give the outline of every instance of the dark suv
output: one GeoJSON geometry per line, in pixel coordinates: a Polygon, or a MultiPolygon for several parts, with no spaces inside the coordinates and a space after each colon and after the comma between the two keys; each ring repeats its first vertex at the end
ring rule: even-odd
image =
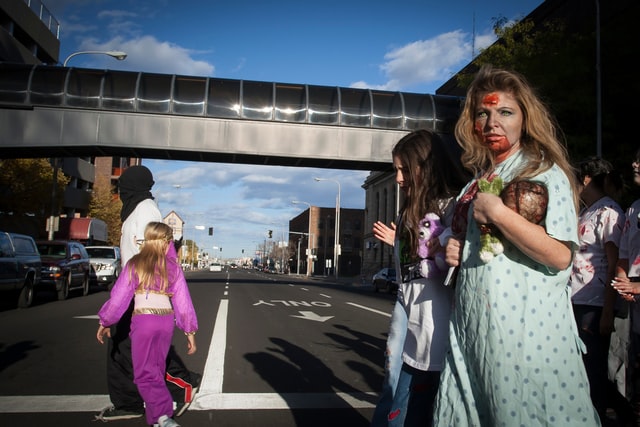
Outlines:
{"type": "Polygon", "coordinates": [[[37,247],[33,238],[27,235],[7,232],[0,232],[0,290],[5,291],[14,295],[18,296],[17,303],[18,307],[25,308],[32,305],[34,297],[34,287],[39,284],[41,276],[41,259],[37,247]]]}
{"type": "Polygon", "coordinates": [[[56,291],[58,300],[63,300],[67,299],[70,291],[78,289],[82,291],[82,295],[87,295],[89,291],[89,283],[91,268],[89,257],[85,248],[80,242],[64,240],[55,240],[51,241],[38,241],[37,244],[42,260],[42,271],[40,287],[56,291]]]}

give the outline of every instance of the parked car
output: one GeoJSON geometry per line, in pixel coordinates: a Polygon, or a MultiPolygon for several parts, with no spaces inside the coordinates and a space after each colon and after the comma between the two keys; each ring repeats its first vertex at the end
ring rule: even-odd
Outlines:
{"type": "Polygon", "coordinates": [[[90,282],[101,285],[110,289],[118,277],[122,269],[120,250],[119,246],[86,246],[85,248],[89,256],[92,269],[91,268],[90,282]]]}
{"type": "Polygon", "coordinates": [[[373,287],[375,292],[377,292],[381,289],[388,293],[393,293],[397,292],[398,288],[398,284],[396,280],[396,272],[394,268],[384,268],[373,275],[372,282],[373,287]]]}
{"type": "Polygon", "coordinates": [[[41,276],[41,258],[35,242],[33,238],[27,235],[8,232],[0,232],[0,289],[5,293],[17,296],[17,307],[24,308],[31,306],[33,302],[35,287],[40,284],[41,276]]]}
{"type": "Polygon", "coordinates": [[[58,300],[64,300],[68,298],[70,291],[80,289],[83,295],[87,295],[89,291],[89,284],[91,269],[88,253],[85,248],[80,242],[69,240],[53,240],[51,241],[36,241],[41,256],[42,264],[42,275],[39,287],[56,291],[58,300]]]}

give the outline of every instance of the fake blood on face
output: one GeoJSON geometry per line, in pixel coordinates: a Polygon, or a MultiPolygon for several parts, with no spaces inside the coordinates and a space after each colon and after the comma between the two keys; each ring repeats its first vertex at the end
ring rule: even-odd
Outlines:
{"type": "Polygon", "coordinates": [[[500,120],[500,114],[498,106],[501,100],[498,93],[492,92],[485,95],[482,99],[482,105],[486,110],[483,118],[475,121],[474,130],[483,140],[486,145],[494,154],[496,162],[501,162],[507,158],[511,151],[512,145],[506,135],[489,130],[484,131],[489,122],[501,129],[505,131],[503,124],[500,120]]]}

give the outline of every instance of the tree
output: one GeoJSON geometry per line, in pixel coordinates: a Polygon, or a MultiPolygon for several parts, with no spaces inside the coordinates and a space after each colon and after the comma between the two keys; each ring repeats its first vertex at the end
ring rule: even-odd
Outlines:
{"type": "Polygon", "coordinates": [[[537,90],[556,118],[565,137],[570,156],[574,161],[596,153],[596,105],[594,55],[594,34],[588,31],[568,31],[563,21],[557,19],[544,22],[536,26],[533,22],[526,20],[507,25],[507,19],[501,17],[494,20],[494,32],[498,38],[497,42],[483,50],[473,61],[467,72],[461,74],[458,79],[458,84],[465,87],[469,85],[477,68],[486,63],[520,72],[537,90]]]}
{"type": "MultiPolygon", "coordinates": [[[[55,191],[55,200],[52,200],[53,180],[53,168],[48,159],[39,158],[35,159],[0,159],[0,213],[3,217],[3,228],[7,229],[12,226],[7,224],[22,222],[27,218],[34,224],[35,230],[27,232],[35,237],[40,237],[45,235],[46,218],[52,214],[52,204],[55,215],[60,214],[64,193],[64,189],[70,179],[61,173],[58,173],[55,191]]],[[[15,225],[12,231],[20,231],[19,226],[15,225]]]]}
{"type": "Polygon", "coordinates": [[[89,216],[103,220],[107,224],[108,232],[108,243],[111,245],[119,245],[121,233],[121,221],[120,214],[122,206],[122,202],[115,193],[115,190],[111,184],[109,179],[105,177],[101,177],[94,183],[92,195],[89,207],[89,216]]]}
{"type": "Polygon", "coordinates": [[[630,106],[640,89],[640,83],[629,66],[629,30],[635,27],[640,7],[640,2],[600,2],[600,59],[597,55],[596,10],[594,5],[575,2],[574,8],[568,8],[558,14],[558,18],[535,23],[524,21],[508,25],[505,18],[494,19],[494,31],[499,40],[483,51],[457,78],[458,91],[468,87],[478,66],[487,63],[521,72],[536,88],[555,116],[565,137],[571,161],[577,162],[588,156],[597,154],[598,129],[597,122],[601,122],[601,156],[612,162],[623,175],[627,184],[633,180],[629,163],[638,148],[636,140],[629,137],[634,121],[635,109],[630,106]],[[601,99],[599,103],[596,90],[599,84],[601,88],[601,99]]]}

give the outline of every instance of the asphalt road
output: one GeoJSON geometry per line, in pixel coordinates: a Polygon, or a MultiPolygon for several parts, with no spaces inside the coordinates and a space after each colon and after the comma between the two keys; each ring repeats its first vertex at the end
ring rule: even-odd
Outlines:
{"type": "MultiPolygon", "coordinates": [[[[189,368],[203,374],[202,385],[191,408],[177,420],[184,426],[269,426],[273,427],[368,426],[383,378],[383,350],[395,296],[374,293],[371,287],[326,279],[278,275],[236,269],[222,272],[196,271],[186,274],[198,316],[197,354],[186,356],[186,338],[176,329],[174,345],[189,368]]],[[[109,402],[106,384],[106,349],[95,341],[98,309],[108,297],[108,292],[95,287],[87,297],[75,295],[64,301],[56,301],[54,294],[38,293],[34,307],[18,310],[5,303],[0,314],[0,425],[41,426],[94,426],[94,415],[109,402]]],[[[144,418],[109,422],[123,427],[147,425],[144,418]]]]}

